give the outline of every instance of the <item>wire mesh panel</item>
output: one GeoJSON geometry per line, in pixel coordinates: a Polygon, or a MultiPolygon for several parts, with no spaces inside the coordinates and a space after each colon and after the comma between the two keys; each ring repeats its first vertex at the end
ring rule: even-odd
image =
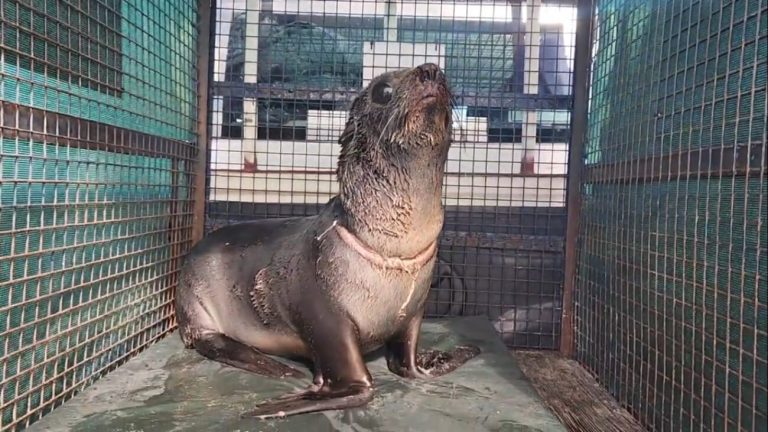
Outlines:
{"type": "Polygon", "coordinates": [[[444,69],[455,94],[453,146],[448,158],[443,195],[446,218],[428,316],[487,314],[511,345],[553,348],[558,344],[563,272],[563,236],[565,228],[565,183],[567,168],[575,12],[575,2],[526,1],[285,0],[221,0],[216,11],[211,156],[206,227],[210,230],[236,220],[315,214],[338,190],[335,171],[339,148],[337,140],[344,127],[351,101],[374,76],[389,70],[432,62],[444,69]]]}
{"type": "Polygon", "coordinates": [[[191,224],[191,184],[195,158],[197,2],[190,0],[145,0],[140,2],[116,0],[3,0],[0,9],[0,273],[0,349],[2,430],[23,428],[88,384],[170,330],[173,326],[172,289],[180,255],[189,244],[191,224]]]}
{"type": "Polygon", "coordinates": [[[768,42],[768,5],[767,1],[597,0],[591,108],[587,146],[576,298],[576,356],[652,431],[749,431],[766,430],[768,407],[767,377],[768,345],[768,314],[766,202],[766,97],[768,42]]]}

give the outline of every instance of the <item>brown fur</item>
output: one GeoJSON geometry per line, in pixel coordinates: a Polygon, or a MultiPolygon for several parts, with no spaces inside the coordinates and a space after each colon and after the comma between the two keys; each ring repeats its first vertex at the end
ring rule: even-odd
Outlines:
{"type": "MultiPolygon", "coordinates": [[[[349,225],[363,240],[384,253],[408,255],[423,249],[433,240],[437,233],[432,230],[421,232],[425,225],[442,226],[442,210],[440,194],[443,178],[443,169],[450,143],[451,109],[425,108],[417,92],[424,92],[418,75],[401,71],[379,77],[354,101],[346,127],[339,140],[341,148],[337,172],[341,189],[339,196],[349,220],[349,225]],[[369,92],[381,80],[390,81],[395,89],[392,102],[384,106],[374,103],[369,92]],[[408,244],[404,247],[391,246],[403,240],[408,244]]],[[[447,86],[435,85],[427,90],[435,94],[435,106],[450,106],[450,93],[447,86]]]]}
{"type": "Polygon", "coordinates": [[[445,78],[437,66],[428,64],[380,75],[356,98],[340,141],[341,151],[337,168],[341,192],[316,215],[303,218],[260,220],[221,228],[196,245],[185,261],[176,301],[178,320],[184,342],[209,358],[269,377],[301,374],[265,354],[302,358],[312,363],[313,384],[302,393],[260,404],[250,415],[269,417],[362,406],[373,398],[373,381],[362,356],[385,344],[389,370],[408,378],[425,377],[424,366],[438,374],[448,373],[476,354],[475,349],[428,357],[417,357],[418,335],[436,259],[433,247],[444,224],[441,197],[444,167],[450,145],[451,129],[451,99],[445,78]]]}

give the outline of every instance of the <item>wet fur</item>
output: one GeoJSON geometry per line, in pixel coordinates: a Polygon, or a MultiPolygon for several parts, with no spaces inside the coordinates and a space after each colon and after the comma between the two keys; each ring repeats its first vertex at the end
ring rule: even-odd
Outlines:
{"type": "MultiPolygon", "coordinates": [[[[340,191],[315,217],[264,220],[227,226],[212,233],[193,248],[183,266],[176,301],[179,330],[184,343],[209,358],[267,376],[304,375],[263,354],[302,358],[313,364],[314,384],[306,392],[260,405],[251,415],[268,417],[364,405],[372,396],[373,382],[361,356],[386,344],[390,369],[404,377],[424,376],[417,366],[416,348],[420,324],[436,258],[432,258],[415,273],[377,267],[344,242],[333,228],[334,221],[344,226],[365,244],[383,256],[412,257],[436,241],[443,224],[441,197],[443,172],[451,137],[451,97],[444,76],[434,65],[427,65],[380,75],[354,100],[346,127],[339,140],[341,147],[338,168],[340,191]],[[393,88],[390,102],[380,105],[371,99],[372,89],[383,80],[393,88]],[[406,316],[397,316],[403,308],[406,316]]],[[[442,374],[468,360],[466,350],[442,374]]]]}
{"type": "MultiPolygon", "coordinates": [[[[384,110],[370,101],[370,94],[364,91],[353,103],[345,129],[340,138],[341,150],[337,170],[341,189],[340,198],[353,230],[360,231],[361,239],[383,254],[398,255],[413,255],[434,239],[442,226],[443,210],[440,202],[444,167],[450,145],[451,128],[450,91],[445,87],[438,89],[440,108],[409,109],[411,105],[419,105],[407,92],[397,92],[389,108],[384,110]],[[425,233],[418,229],[427,227],[425,233]]],[[[404,71],[400,71],[371,81],[370,89],[380,80],[390,80],[403,89],[417,87],[418,76],[404,71]]]]}

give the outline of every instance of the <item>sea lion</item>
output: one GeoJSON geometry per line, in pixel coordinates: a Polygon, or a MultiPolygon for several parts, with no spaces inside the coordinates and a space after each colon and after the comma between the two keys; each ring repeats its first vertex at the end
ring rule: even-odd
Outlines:
{"type": "Polygon", "coordinates": [[[341,138],[337,174],[341,191],[315,216],[252,221],[219,228],[194,246],[182,266],[175,308],[181,337],[186,347],[195,349],[205,357],[255,373],[275,377],[304,375],[271,356],[304,359],[312,364],[313,384],[306,390],[262,403],[246,415],[265,418],[363,406],[373,398],[373,382],[363,356],[383,346],[389,370],[405,378],[430,378],[448,373],[480,353],[476,346],[459,346],[450,353],[417,351],[420,327],[436,259],[437,239],[443,225],[442,186],[444,168],[451,140],[451,96],[445,75],[436,64],[428,64],[378,75],[354,100],[341,138]]]}

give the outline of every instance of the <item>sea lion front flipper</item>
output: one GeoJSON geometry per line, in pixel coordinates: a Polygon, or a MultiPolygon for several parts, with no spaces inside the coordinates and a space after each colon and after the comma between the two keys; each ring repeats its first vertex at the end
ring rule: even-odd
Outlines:
{"type": "Polygon", "coordinates": [[[260,419],[268,419],[278,417],[283,417],[312,412],[347,409],[365,405],[373,399],[373,388],[366,384],[352,384],[342,388],[332,389],[324,387],[318,390],[311,389],[300,393],[282,397],[258,404],[255,409],[242,415],[242,417],[256,417],[260,419]]]}
{"type": "Polygon", "coordinates": [[[266,419],[320,411],[345,409],[364,406],[374,398],[373,382],[359,347],[356,327],[345,314],[328,314],[323,312],[331,307],[321,299],[316,298],[312,303],[308,303],[302,313],[305,319],[313,324],[306,327],[307,339],[312,341],[314,376],[313,385],[306,390],[299,393],[290,394],[257,404],[254,410],[242,415],[266,419]]]}
{"type": "Polygon", "coordinates": [[[390,371],[404,378],[435,378],[448,374],[478,355],[482,352],[478,347],[470,345],[462,345],[455,347],[450,353],[437,350],[426,350],[418,351],[418,341],[422,322],[423,312],[418,312],[408,323],[405,329],[386,343],[386,358],[388,367],[390,371]]]}
{"type": "Polygon", "coordinates": [[[260,375],[275,378],[292,377],[301,378],[306,375],[302,372],[265,355],[254,348],[237,341],[221,333],[211,332],[205,332],[195,339],[193,345],[198,352],[207,358],[260,375]]]}

